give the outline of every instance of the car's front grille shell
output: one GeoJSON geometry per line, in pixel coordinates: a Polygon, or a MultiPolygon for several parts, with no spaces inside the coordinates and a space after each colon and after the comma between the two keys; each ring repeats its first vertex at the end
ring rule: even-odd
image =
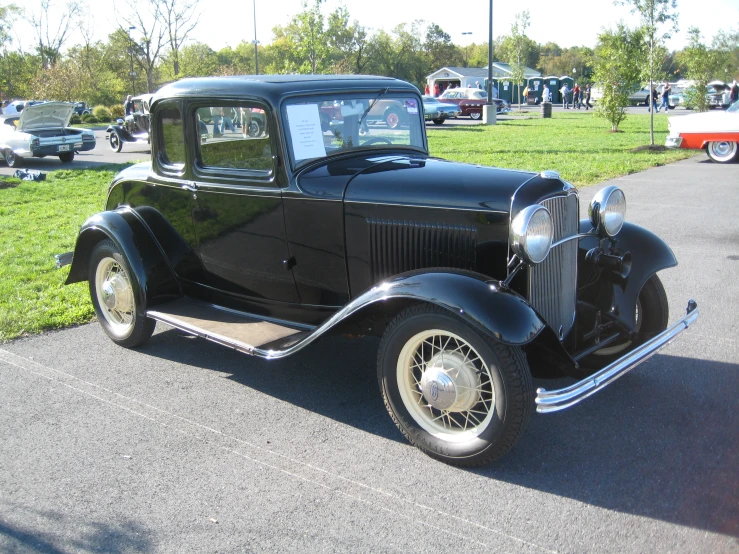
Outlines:
{"type": "MultiPolygon", "coordinates": [[[[552,248],[548,256],[544,261],[529,268],[527,294],[530,304],[538,311],[553,330],[562,338],[567,335],[574,323],[576,305],[577,261],[578,240],[570,240],[552,248]]],[[[566,196],[560,196],[539,202],[551,212],[554,229],[554,243],[578,233],[579,219],[579,209],[577,193],[571,193],[566,196]]]]}

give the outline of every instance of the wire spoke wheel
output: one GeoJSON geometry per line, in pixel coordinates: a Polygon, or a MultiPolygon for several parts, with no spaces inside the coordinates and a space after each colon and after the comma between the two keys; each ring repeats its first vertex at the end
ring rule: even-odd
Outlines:
{"type": "Polygon", "coordinates": [[[105,257],[98,264],[95,277],[95,290],[97,295],[98,303],[105,318],[116,335],[123,336],[128,334],[135,318],[135,306],[133,292],[130,281],[123,267],[113,257],[105,257]]]}
{"type": "Polygon", "coordinates": [[[433,435],[448,441],[468,440],[478,435],[488,424],[492,415],[495,402],[495,393],[489,368],[474,348],[462,338],[452,333],[437,329],[420,332],[405,344],[398,361],[397,374],[399,391],[412,416],[421,427],[433,435]]]}

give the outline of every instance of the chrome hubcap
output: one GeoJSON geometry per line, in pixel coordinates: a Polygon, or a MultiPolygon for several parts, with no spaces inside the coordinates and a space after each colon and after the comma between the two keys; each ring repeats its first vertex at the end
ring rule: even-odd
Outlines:
{"type": "Polygon", "coordinates": [[[712,144],[712,149],[714,153],[717,157],[725,157],[731,154],[734,148],[734,144],[729,142],[717,142],[712,144]]]}
{"type": "Polygon", "coordinates": [[[490,368],[471,345],[459,336],[444,330],[428,330],[417,334],[406,342],[398,358],[397,379],[399,393],[405,407],[418,425],[435,437],[451,442],[464,442],[479,435],[489,426],[495,411],[495,391],[490,368]]]}
{"type": "Polygon", "coordinates": [[[109,324],[111,332],[120,336],[124,336],[129,333],[134,321],[135,313],[135,305],[132,287],[124,268],[114,259],[107,256],[98,263],[95,276],[95,289],[102,316],[109,324]]]}

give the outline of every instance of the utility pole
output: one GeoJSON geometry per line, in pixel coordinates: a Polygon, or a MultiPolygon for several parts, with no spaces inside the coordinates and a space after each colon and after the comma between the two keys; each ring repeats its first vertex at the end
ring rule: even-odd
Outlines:
{"type": "Polygon", "coordinates": [[[254,37],[255,59],[255,74],[259,75],[258,54],[258,46],[259,42],[257,39],[256,11],[256,0],[253,0],[254,27],[254,37]]]}
{"type": "Polygon", "coordinates": [[[497,117],[497,108],[492,98],[493,94],[493,0],[490,0],[489,11],[489,36],[488,59],[488,71],[487,94],[487,99],[486,103],[483,107],[483,124],[495,125],[497,117]]]}
{"type": "Polygon", "coordinates": [[[130,26],[128,30],[129,45],[130,53],[130,74],[131,84],[132,96],[136,96],[135,89],[135,76],[133,60],[134,56],[134,45],[131,35],[131,31],[137,28],[134,26],[130,26]]]}
{"type": "MultiPolygon", "coordinates": [[[[465,45],[465,67],[468,67],[468,48],[469,44],[465,45]]],[[[472,35],[472,32],[462,32],[461,35],[463,36],[467,36],[472,35]]]]}

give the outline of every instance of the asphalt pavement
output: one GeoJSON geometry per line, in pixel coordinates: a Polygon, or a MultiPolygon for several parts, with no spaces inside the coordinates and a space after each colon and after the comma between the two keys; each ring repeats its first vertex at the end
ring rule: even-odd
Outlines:
{"type": "MultiPolygon", "coordinates": [[[[715,553],[739,551],[739,411],[737,405],[739,270],[739,165],[714,165],[701,156],[610,181],[626,191],[628,219],[652,229],[671,245],[681,265],[661,273],[675,321],[693,297],[702,311],[698,323],[658,355],[582,404],[561,413],[535,416],[523,438],[505,458],[488,467],[466,471],[434,461],[406,443],[385,412],[375,379],[376,339],[325,338],[292,358],[272,362],[251,358],[160,325],[151,342],[135,352],[114,346],[96,323],[0,344],[0,552],[511,552],[715,553]]],[[[582,213],[599,185],[581,190],[582,213]]]]}

